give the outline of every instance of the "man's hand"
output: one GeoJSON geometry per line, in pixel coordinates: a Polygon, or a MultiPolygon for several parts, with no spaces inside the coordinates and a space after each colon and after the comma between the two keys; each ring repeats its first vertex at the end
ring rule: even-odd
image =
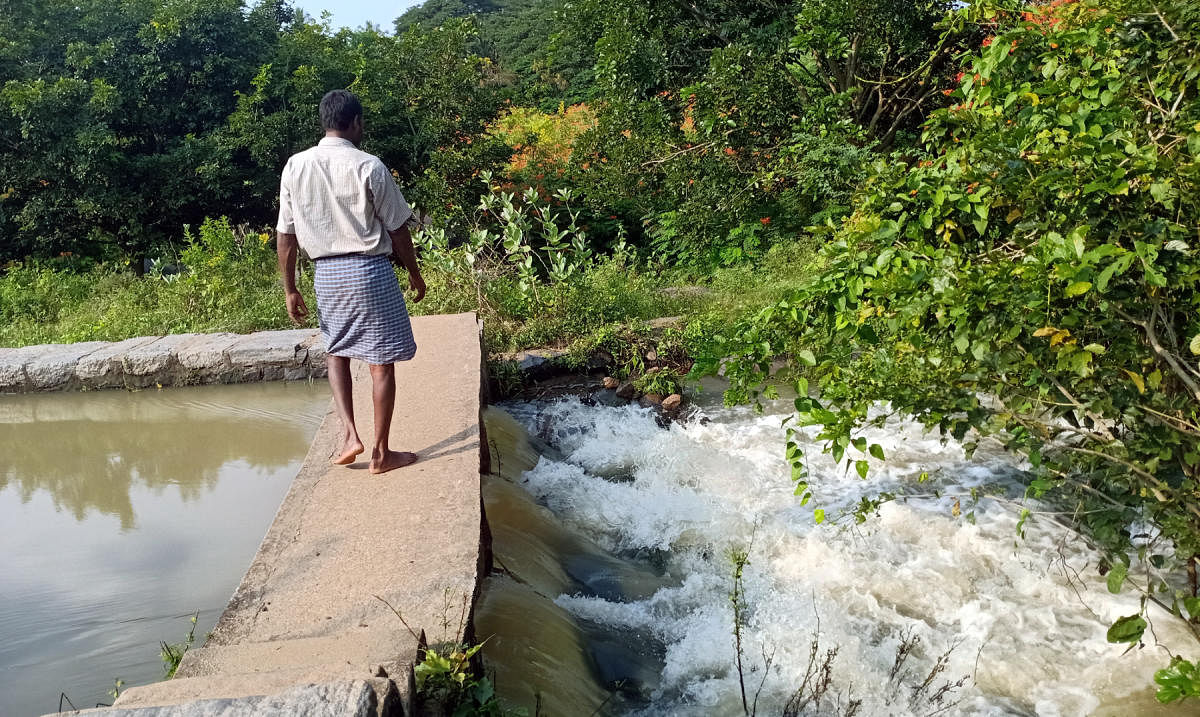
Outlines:
{"type": "Polygon", "coordinates": [[[303,297],[298,291],[286,293],[286,302],[288,315],[295,324],[299,325],[303,325],[308,316],[308,310],[303,297]]]}
{"type": "Polygon", "coordinates": [[[415,293],[412,299],[413,303],[419,303],[424,297],[426,293],[426,286],[422,276],[419,272],[409,272],[409,290],[415,293]]]}

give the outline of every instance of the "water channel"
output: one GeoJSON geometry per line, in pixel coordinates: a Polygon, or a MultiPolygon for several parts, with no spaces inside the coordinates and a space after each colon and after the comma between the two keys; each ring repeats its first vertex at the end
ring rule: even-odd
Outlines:
{"type": "MultiPolygon", "coordinates": [[[[1128,652],[1104,641],[1105,626],[1115,617],[1137,612],[1133,595],[1110,595],[1095,570],[1096,558],[1068,528],[1036,520],[1017,538],[1020,464],[986,444],[968,461],[959,447],[896,420],[869,436],[889,454],[869,484],[835,469],[812,451],[813,486],[831,518],[869,494],[885,489],[902,497],[866,523],[813,524],[811,509],[794,498],[782,454],[784,402],[759,415],[745,408],[723,408],[711,392],[692,421],[664,426],[648,410],[578,401],[515,403],[487,410],[493,472],[483,487],[498,569],[485,583],[477,611],[477,633],[501,695],[547,714],[734,715],[742,714],[730,605],[732,549],[748,552],[744,576],[743,674],[759,715],[780,715],[804,679],[815,640],[818,667],[834,648],[824,703],[806,705],[798,714],[842,714],[859,699],[858,715],[1194,715],[1193,706],[1161,707],[1153,698],[1151,676],[1167,659],[1156,645],[1128,652]],[[989,493],[966,520],[971,489],[989,493]],[[897,670],[895,657],[905,643],[909,654],[897,670]]],[[[63,692],[80,708],[107,701],[114,677],[130,686],[160,679],[159,640],[180,641],[198,610],[197,645],[214,622],[245,569],[299,466],[328,404],[326,387],[301,383],[0,398],[0,715],[22,717],[52,712],[63,692]]],[[[1196,651],[1180,626],[1156,614],[1155,638],[1176,651],[1196,651]]]]}
{"type": "Polygon", "coordinates": [[[0,397],[0,657],[0,716],[27,717],[55,711],[64,692],[79,709],[109,702],[114,679],[121,678],[127,687],[162,679],[159,641],[180,642],[189,630],[191,613],[199,612],[195,644],[202,643],[246,569],[289,486],[328,407],[328,388],[322,381],[123,392],[119,391],[0,397]]]}
{"type": "MultiPolygon", "coordinates": [[[[1158,705],[1151,676],[1170,659],[1153,641],[1141,650],[1106,643],[1105,630],[1114,618],[1138,612],[1135,594],[1110,595],[1096,569],[1098,559],[1075,533],[1049,520],[1033,520],[1018,538],[1020,466],[995,446],[983,445],[969,461],[958,446],[895,419],[869,435],[886,449],[888,460],[866,483],[810,450],[813,487],[831,520],[821,526],[792,493],[781,422],[791,403],[770,404],[764,414],[719,405],[719,395],[708,395],[701,418],[663,428],[648,410],[564,401],[507,404],[487,417],[494,472],[485,483],[485,501],[494,539],[497,572],[485,584],[476,627],[501,694],[544,714],[743,715],[733,635],[731,550],[745,550],[743,656],[747,701],[762,715],[781,715],[804,680],[815,640],[818,671],[832,648],[826,696],[789,714],[873,717],[913,715],[1036,715],[1061,717],[1196,714],[1194,704],[1158,705]],[[865,523],[832,520],[866,495],[887,490],[901,497],[865,523]],[[994,495],[979,502],[969,519],[971,489],[994,495]],[[908,654],[897,669],[902,643],[908,654]]],[[[1155,638],[1175,651],[1195,655],[1198,647],[1178,622],[1161,612],[1152,612],[1155,638]]]]}

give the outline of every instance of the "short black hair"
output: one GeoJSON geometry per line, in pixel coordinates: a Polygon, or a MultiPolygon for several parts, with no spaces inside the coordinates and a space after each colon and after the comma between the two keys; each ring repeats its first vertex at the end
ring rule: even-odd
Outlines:
{"type": "Polygon", "coordinates": [[[325,130],[348,131],[355,119],[363,115],[363,109],[360,101],[356,95],[346,89],[336,89],[325,94],[320,103],[319,110],[322,127],[325,130]]]}

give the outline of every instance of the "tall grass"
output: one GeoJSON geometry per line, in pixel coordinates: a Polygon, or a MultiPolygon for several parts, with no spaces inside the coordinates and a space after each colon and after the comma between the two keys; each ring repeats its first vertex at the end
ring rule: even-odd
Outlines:
{"type": "MultiPolygon", "coordinates": [[[[140,278],[127,267],[105,264],[83,266],[66,261],[14,264],[0,274],[0,347],[99,340],[114,341],[137,336],[192,332],[249,332],[293,327],[285,312],[271,236],[216,218],[185,234],[184,249],[156,263],[140,278]]],[[[661,268],[650,270],[625,257],[602,258],[564,282],[540,285],[532,294],[519,288],[517,277],[503,272],[472,276],[429,262],[424,271],[429,290],[423,303],[408,306],[414,315],[477,311],[485,323],[488,352],[492,355],[546,345],[608,347],[623,340],[619,327],[662,316],[681,316],[693,327],[687,343],[702,341],[706,332],[728,322],[751,304],[758,306],[794,286],[807,268],[811,252],[804,245],[777,246],[760,264],[726,268],[706,277],[693,277],[661,268]],[[710,286],[707,292],[663,292],[662,287],[699,280],[710,286]]],[[[299,287],[314,310],[311,264],[302,261],[299,287]]],[[[315,310],[309,325],[316,327],[315,310]]]]}

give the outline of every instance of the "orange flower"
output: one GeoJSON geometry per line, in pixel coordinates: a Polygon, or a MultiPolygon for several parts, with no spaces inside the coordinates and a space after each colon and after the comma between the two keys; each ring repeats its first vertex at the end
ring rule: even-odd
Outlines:
{"type": "Polygon", "coordinates": [[[764,217],[760,218],[760,223],[765,226],[770,224],[771,219],[769,218],[771,217],[764,217]]]}
{"type": "Polygon", "coordinates": [[[730,147],[726,147],[724,151],[726,155],[732,156],[736,154],[736,150],[730,147]]]}
{"type": "Polygon", "coordinates": [[[944,89],[942,92],[943,95],[948,96],[952,94],[954,90],[950,89],[944,89]]]}
{"type": "Polygon", "coordinates": [[[989,36],[982,41],[981,47],[987,47],[991,45],[995,39],[994,36],[989,36]]]}

